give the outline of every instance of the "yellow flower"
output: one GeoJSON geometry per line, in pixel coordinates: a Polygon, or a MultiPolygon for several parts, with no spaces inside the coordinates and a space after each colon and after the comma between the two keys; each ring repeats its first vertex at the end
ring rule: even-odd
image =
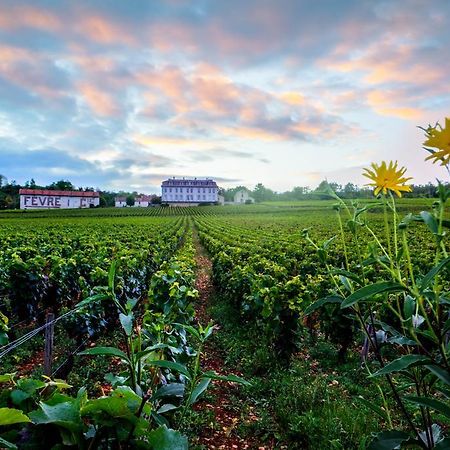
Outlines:
{"type": "Polygon", "coordinates": [[[374,163],[370,164],[373,170],[367,168],[363,169],[367,172],[362,174],[374,182],[366,184],[375,187],[374,195],[378,195],[381,191],[384,195],[389,190],[395,193],[400,197],[402,196],[401,192],[411,192],[411,187],[404,184],[413,178],[404,176],[407,168],[397,168],[398,163],[390,161],[388,166],[385,161],[382,161],[380,165],[374,163]]]}
{"type": "Polygon", "coordinates": [[[450,163],[450,118],[445,118],[445,126],[443,129],[440,125],[433,127],[429,127],[426,131],[428,139],[422,144],[432,153],[425,160],[433,159],[433,163],[440,161],[442,166],[448,166],[450,163]],[[432,150],[428,148],[435,148],[438,150],[432,150]]]}

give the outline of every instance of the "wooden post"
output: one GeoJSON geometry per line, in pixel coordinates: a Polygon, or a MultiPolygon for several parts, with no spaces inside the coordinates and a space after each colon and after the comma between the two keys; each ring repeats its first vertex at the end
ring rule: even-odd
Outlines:
{"type": "Polygon", "coordinates": [[[46,318],[45,338],[44,361],[44,375],[51,377],[52,373],[52,357],[53,351],[54,329],[54,322],[53,324],[54,317],[54,313],[47,313],[46,318]]]}

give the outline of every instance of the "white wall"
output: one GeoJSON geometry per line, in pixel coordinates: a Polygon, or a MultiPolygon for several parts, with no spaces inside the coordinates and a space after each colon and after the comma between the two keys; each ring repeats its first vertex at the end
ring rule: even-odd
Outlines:
{"type": "Polygon", "coordinates": [[[214,203],[218,201],[218,187],[167,187],[163,186],[162,189],[162,203],[171,202],[180,202],[203,203],[214,203]]]}
{"type": "Polygon", "coordinates": [[[78,197],[60,196],[38,195],[20,195],[20,209],[65,209],[88,208],[92,205],[94,206],[98,206],[100,201],[99,197],[78,197]]]}

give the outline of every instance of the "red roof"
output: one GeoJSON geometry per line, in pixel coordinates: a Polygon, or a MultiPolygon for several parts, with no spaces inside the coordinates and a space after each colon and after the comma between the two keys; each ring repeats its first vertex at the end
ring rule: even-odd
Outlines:
{"type": "Polygon", "coordinates": [[[143,195],[141,196],[137,196],[135,199],[135,201],[140,202],[150,202],[154,196],[147,195],[143,195]]]}
{"type": "Polygon", "coordinates": [[[99,192],[81,191],[65,191],[53,190],[31,189],[20,189],[19,192],[20,195],[34,195],[55,196],[78,197],[98,197],[100,196],[99,192]]]}

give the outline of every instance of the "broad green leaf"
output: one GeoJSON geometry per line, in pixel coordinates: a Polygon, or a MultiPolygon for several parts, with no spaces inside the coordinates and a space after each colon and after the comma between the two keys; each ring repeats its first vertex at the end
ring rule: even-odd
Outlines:
{"type": "Polygon", "coordinates": [[[436,219],[432,214],[427,211],[421,211],[420,215],[423,221],[427,226],[433,234],[438,234],[439,227],[436,219]]]}
{"type": "Polygon", "coordinates": [[[82,425],[80,414],[79,406],[73,398],[72,401],[60,403],[52,405],[42,402],[39,403],[40,409],[30,413],[30,418],[34,424],[54,424],[72,431],[78,430],[82,425]]]}
{"type": "Polygon", "coordinates": [[[372,284],[364,287],[356,291],[345,299],[341,304],[341,308],[346,308],[352,306],[360,301],[364,301],[370,299],[374,296],[382,293],[395,292],[408,291],[408,288],[398,283],[390,282],[380,282],[378,283],[372,284]]]}
{"type": "Polygon", "coordinates": [[[10,425],[18,423],[24,423],[31,422],[30,418],[21,411],[17,409],[7,408],[0,408],[0,425],[10,425]]]}
{"type": "Polygon", "coordinates": [[[119,319],[124,330],[127,336],[131,336],[132,332],[133,324],[133,313],[131,312],[127,315],[126,315],[122,313],[119,314],[119,319]]]}
{"type": "Polygon", "coordinates": [[[9,343],[9,338],[6,332],[1,332],[0,330],[0,346],[4,346],[9,343]]]}
{"type": "Polygon", "coordinates": [[[128,379],[128,377],[117,376],[111,373],[109,373],[104,376],[104,379],[114,387],[120,385],[124,385],[128,379]]]}
{"type": "Polygon", "coordinates": [[[0,375],[0,383],[6,383],[11,382],[14,378],[16,374],[16,372],[12,373],[9,373],[0,375]]]}
{"type": "Polygon", "coordinates": [[[148,436],[148,440],[150,445],[153,450],[188,450],[188,442],[187,437],[182,435],[180,432],[170,429],[165,426],[162,426],[157,429],[150,432],[148,436]]]}
{"type": "Polygon", "coordinates": [[[450,418],[450,405],[434,398],[424,397],[408,396],[404,398],[410,402],[411,402],[420,406],[427,407],[435,410],[441,413],[450,418]]]}
{"type": "Polygon", "coordinates": [[[113,356],[118,357],[128,362],[129,362],[129,360],[127,356],[124,352],[117,348],[113,347],[95,347],[88,349],[78,353],[78,355],[96,355],[113,356]]]}
{"type": "Polygon", "coordinates": [[[189,379],[191,377],[189,372],[185,366],[179,363],[171,361],[163,360],[151,360],[153,361],[148,361],[147,364],[151,366],[156,366],[161,368],[165,368],[169,369],[174,370],[184,375],[189,379]]]}
{"type": "Polygon", "coordinates": [[[413,365],[427,364],[431,362],[426,356],[421,355],[409,354],[411,355],[406,355],[399,358],[391,362],[384,367],[370,376],[372,377],[389,374],[394,372],[398,372],[404,370],[413,365]]]}
{"type": "Polygon", "coordinates": [[[450,257],[447,258],[443,260],[429,271],[423,278],[420,282],[419,287],[420,292],[423,292],[429,285],[433,280],[436,275],[446,266],[450,263],[450,257]]]}
{"type": "Polygon", "coordinates": [[[153,399],[155,399],[167,396],[182,397],[183,397],[185,389],[185,385],[182,383],[171,383],[164,385],[157,390],[153,396],[153,399]]]}
{"type": "Polygon", "coordinates": [[[2,448],[16,450],[18,447],[14,444],[0,437],[0,448],[2,448]]]}
{"type": "Polygon", "coordinates": [[[411,318],[415,310],[416,303],[413,297],[409,295],[407,295],[404,302],[403,309],[405,319],[408,320],[411,318]]]}
{"type": "Polygon", "coordinates": [[[312,304],[307,307],[304,312],[305,316],[310,314],[316,310],[322,307],[323,305],[331,303],[342,303],[343,299],[343,297],[337,296],[328,296],[330,297],[325,297],[318,300],[312,304]]]}
{"type": "Polygon", "coordinates": [[[209,384],[211,380],[210,378],[202,378],[198,383],[192,392],[192,394],[189,401],[189,404],[194,404],[201,395],[208,387],[209,384]]]}
{"type": "Polygon", "coordinates": [[[431,372],[435,375],[443,382],[447,385],[450,385],[450,375],[448,371],[438,366],[434,365],[426,365],[425,367],[431,372]]]}
{"type": "Polygon", "coordinates": [[[179,408],[178,407],[178,406],[173,405],[168,403],[169,404],[165,404],[158,409],[157,412],[159,414],[163,414],[167,412],[172,411],[179,408]]]}
{"type": "Polygon", "coordinates": [[[367,450],[392,450],[400,448],[401,444],[409,440],[411,436],[408,433],[400,431],[384,431],[376,435],[374,439],[369,446],[367,450]]]}
{"type": "Polygon", "coordinates": [[[24,391],[20,389],[14,389],[10,394],[12,402],[16,405],[20,405],[22,402],[26,400],[32,396],[32,394],[24,391]]]}
{"type": "MultiPolygon", "coordinates": [[[[123,419],[135,423],[137,420],[136,414],[142,402],[142,398],[133,391],[130,387],[124,386],[120,386],[113,391],[108,397],[102,397],[89,401],[83,409],[82,407],[81,416],[92,415],[97,415],[100,413],[105,413],[112,417],[123,419]]],[[[151,413],[151,405],[147,402],[144,407],[143,412],[149,416],[151,413]]]]}
{"type": "Polygon", "coordinates": [[[46,385],[46,383],[40,380],[38,380],[30,378],[23,378],[17,381],[17,387],[24,391],[28,393],[33,394],[36,390],[44,388],[46,385]]]}
{"type": "Polygon", "coordinates": [[[387,413],[379,407],[372,402],[369,401],[365,399],[361,396],[357,396],[359,397],[356,397],[356,400],[361,403],[374,412],[384,419],[387,423],[389,420],[387,413]]]}

